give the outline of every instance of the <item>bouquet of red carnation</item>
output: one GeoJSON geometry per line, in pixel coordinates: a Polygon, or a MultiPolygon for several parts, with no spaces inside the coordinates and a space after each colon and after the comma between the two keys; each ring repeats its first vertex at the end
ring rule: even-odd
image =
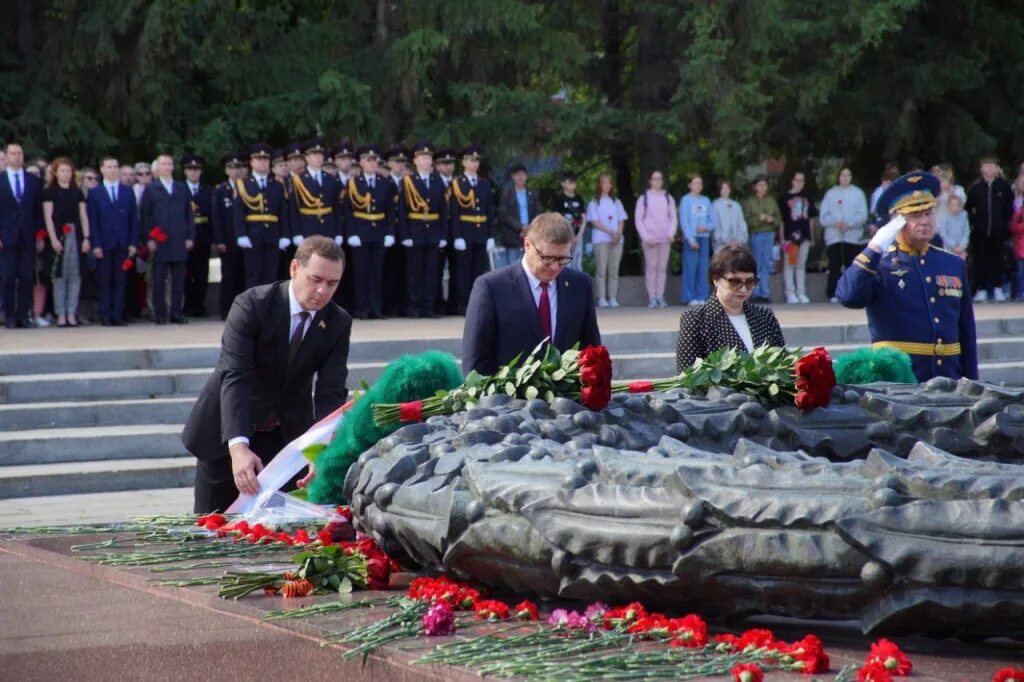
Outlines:
{"type": "Polygon", "coordinates": [[[127,272],[134,268],[134,259],[129,257],[130,258],[125,258],[121,265],[121,269],[126,272],[127,272]]]}
{"type": "Polygon", "coordinates": [[[545,340],[520,363],[519,355],[491,376],[483,376],[474,371],[468,375],[463,385],[450,391],[440,391],[431,397],[409,403],[373,405],[373,416],[378,425],[400,422],[418,422],[432,416],[453,414],[473,406],[483,397],[502,393],[510,397],[530,400],[540,398],[550,402],[559,397],[578,399],[589,409],[597,411],[606,407],[611,397],[612,362],[605,346],[592,346],[579,351],[577,346],[562,354],[545,340]]]}
{"type": "Polygon", "coordinates": [[[795,386],[798,392],[795,397],[795,404],[801,410],[806,411],[819,407],[826,407],[830,402],[832,389],[836,386],[836,379],[831,358],[825,348],[819,347],[796,362],[794,370],[796,377],[795,386]]]}
{"type": "Polygon", "coordinates": [[[149,238],[159,244],[166,243],[168,239],[167,233],[159,226],[154,226],[149,232],[149,238]]]}
{"type": "Polygon", "coordinates": [[[613,392],[641,393],[674,389],[705,390],[713,386],[720,386],[751,395],[766,403],[778,403],[791,402],[804,411],[827,406],[830,401],[832,389],[836,384],[831,358],[825,349],[819,347],[806,356],[801,357],[802,350],[762,346],[750,354],[730,347],[711,353],[705,358],[698,358],[692,367],[686,368],[677,376],[662,379],[614,383],[612,387],[613,392]]]}

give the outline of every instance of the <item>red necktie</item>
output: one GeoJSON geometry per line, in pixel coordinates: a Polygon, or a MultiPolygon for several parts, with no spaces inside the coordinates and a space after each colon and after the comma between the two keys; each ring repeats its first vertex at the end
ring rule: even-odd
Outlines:
{"type": "Polygon", "coordinates": [[[540,282],[541,291],[538,309],[538,315],[544,336],[550,338],[552,333],[551,326],[551,317],[550,304],[548,292],[548,282],[540,282]]]}

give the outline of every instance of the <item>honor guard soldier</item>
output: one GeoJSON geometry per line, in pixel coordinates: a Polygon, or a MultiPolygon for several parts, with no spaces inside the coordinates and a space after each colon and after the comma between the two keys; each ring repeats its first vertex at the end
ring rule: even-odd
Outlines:
{"type": "Polygon", "coordinates": [[[304,148],[305,143],[301,143],[297,142],[285,147],[285,157],[289,172],[289,176],[299,175],[305,170],[307,165],[304,148]]]}
{"type": "Polygon", "coordinates": [[[305,156],[305,170],[291,177],[291,192],[288,204],[290,213],[289,225],[291,230],[293,244],[297,248],[306,237],[318,234],[333,239],[340,236],[337,208],[340,190],[337,179],[323,170],[325,151],[322,139],[318,137],[305,142],[302,150],[305,156]]]}
{"type": "Polygon", "coordinates": [[[481,157],[480,146],[470,144],[461,151],[463,173],[452,182],[449,207],[451,243],[456,252],[458,295],[457,314],[464,315],[471,290],[476,278],[489,270],[488,252],[494,248],[494,210],[492,190],[488,180],[478,176],[481,157]]]}
{"type": "MultiPolygon", "coordinates": [[[[435,301],[435,311],[439,314],[453,314],[457,313],[458,303],[455,251],[450,243],[440,250],[440,264],[438,268],[435,301]],[[447,296],[445,295],[444,282],[446,270],[448,279],[447,296]]],[[[436,151],[434,159],[435,170],[443,182],[446,192],[445,196],[446,212],[449,204],[451,192],[450,187],[454,178],[455,150],[451,148],[442,148],[436,151]]],[[[445,230],[450,232],[450,220],[445,230]]]]}
{"type": "MultiPolygon", "coordinates": [[[[396,316],[404,314],[407,309],[407,301],[405,283],[406,266],[404,249],[393,249],[385,252],[383,271],[383,308],[385,316],[396,316]]],[[[399,145],[392,145],[385,154],[388,168],[387,174],[395,189],[392,217],[394,234],[398,234],[398,212],[399,196],[403,180],[409,173],[407,166],[409,158],[408,150],[399,145]]]]}
{"type": "Polygon", "coordinates": [[[272,155],[272,176],[287,187],[287,180],[289,176],[289,170],[286,155],[286,148],[274,148],[271,153],[272,155]]]}
{"type": "Polygon", "coordinates": [[[941,190],[939,180],[932,174],[919,171],[907,174],[893,181],[878,200],[877,209],[884,219],[894,216],[886,225],[878,230],[864,251],[855,258],[854,265],[846,270],[835,291],[843,305],[853,308],[865,308],[873,347],[893,348],[909,353],[915,375],[921,383],[937,376],[978,379],[978,365],[975,320],[964,260],[957,255],[930,244],[936,230],[934,210],[941,190]]]}
{"type": "Polygon", "coordinates": [[[239,152],[232,152],[222,157],[221,163],[228,178],[213,190],[211,213],[212,237],[215,249],[220,256],[221,274],[219,297],[219,311],[221,319],[225,321],[236,296],[246,289],[246,283],[244,263],[244,251],[236,241],[241,234],[235,233],[233,212],[237,194],[235,182],[244,175],[246,154],[239,152]]]}
{"type": "Polygon", "coordinates": [[[332,148],[331,154],[338,172],[338,177],[344,187],[357,167],[354,167],[355,157],[354,149],[351,141],[344,139],[332,148]]]}
{"type": "Polygon", "coordinates": [[[209,264],[213,239],[211,219],[212,207],[212,189],[208,186],[201,184],[201,177],[205,161],[204,157],[189,153],[182,158],[187,187],[190,192],[195,230],[195,244],[188,257],[186,268],[184,311],[186,316],[199,317],[206,317],[205,302],[208,288],[209,274],[209,264]]]}
{"type": "Polygon", "coordinates": [[[392,213],[394,208],[395,189],[393,183],[378,173],[379,151],[375,145],[364,145],[357,151],[362,174],[358,177],[350,177],[347,189],[347,214],[346,237],[352,253],[352,266],[355,282],[355,305],[356,317],[360,319],[384,319],[382,298],[384,251],[395,244],[392,213]]]}
{"type": "Polygon", "coordinates": [[[250,149],[251,176],[236,181],[237,199],[234,203],[234,221],[237,245],[245,250],[245,265],[248,287],[272,283],[276,278],[280,252],[292,243],[285,233],[285,204],[284,185],[269,175],[269,167],[273,149],[265,143],[256,143],[250,149]]]}
{"type": "Polygon", "coordinates": [[[412,149],[415,171],[403,178],[399,193],[398,210],[398,236],[404,249],[406,265],[405,278],[409,317],[439,317],[434,310],[435,286],[440,260],[439,248],[446,246],[448,226],[445,201],[446,189],[440,176],[433,174],[433,146],[428,142],[419,142],[412,149]]]}

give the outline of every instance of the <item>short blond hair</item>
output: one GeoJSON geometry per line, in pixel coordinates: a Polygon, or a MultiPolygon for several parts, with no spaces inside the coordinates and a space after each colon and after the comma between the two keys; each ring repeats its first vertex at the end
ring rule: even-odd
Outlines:
{"type": "Polygon", "coordinates": [[[530,223],[526,237],[534,241],[544,241],[551,244],[561,245],[573,242],[575,237],[572,227],[563,215],[553,212],[545,212],[537,215],[530,223]]]}

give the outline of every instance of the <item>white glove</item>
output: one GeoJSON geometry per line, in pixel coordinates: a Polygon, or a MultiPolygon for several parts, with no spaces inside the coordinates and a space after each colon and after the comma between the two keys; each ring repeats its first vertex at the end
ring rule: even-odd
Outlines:
{"type": "Polygon", "coordinates": [[[241,236],[236,239],[236,244],[241,248],[245,249],[249,249],[253,248],[253,244],[248,236],[241,236]]]}
{"type": "Polygon", "coordinates": [[[350,247],[358,248],[362,246],[361,240],[359,236],[353,235],[348,238],[348,243],[350,247]]]}
{"type": "Polygon", "coordinates": [[[385,235],[383,244],[384,248],[390,248],[394,246],[395,240],[394,236],[390,235],[385,235]]]}
{"type": "Polygon", "coordinates": [[[400,243],[405,247],[410,247],[414,246],[414,243],[412,239],[405,239],[400,243]]]}
{"type": "Polygon", "coordinates": [[[454,247],[456,251],[466,251],[467,247],[465,240],[461,238],[454,239],[454,247]]]}
{"type": "Polygon", "coordinates": [[[335,236],[334,239],[335,243],[339,246],[342,246],[344,242],[344,238],[343,237],[339,235],[340,236],[335,236]]]}
{"type": "Polygon", "coordinates": [[[300,246],[304,239],[301,235],[297,235],[292,238],[292,242],[296,247],[300,246]]]}
{"type": "Polygon", "coordinates": [[[442,249],[447,247],[447,240],[443,239],[439,241],[438,247],[442,249]]]}
{"type": "Polygon", "coordinates": [[[281,237],[278,242],[280,250],[285,250],[290,246],[292,242],[289,238],[285,237],[281,237]]]}
{"type": "Polygon", "coordinates": [[[486,243],[486,250],[489,251],[494,251],[496,248],[496,244],[494,239],[493,238],[489,238],[486,243]]]}
{"type": "Polygon", "coordinates": [[[905,217],[901,215],[897,215],[886,224],[879,228],[868,244],[869,248],[876,250],[884,254],[895,239],[906,223],[905,217]]]}

